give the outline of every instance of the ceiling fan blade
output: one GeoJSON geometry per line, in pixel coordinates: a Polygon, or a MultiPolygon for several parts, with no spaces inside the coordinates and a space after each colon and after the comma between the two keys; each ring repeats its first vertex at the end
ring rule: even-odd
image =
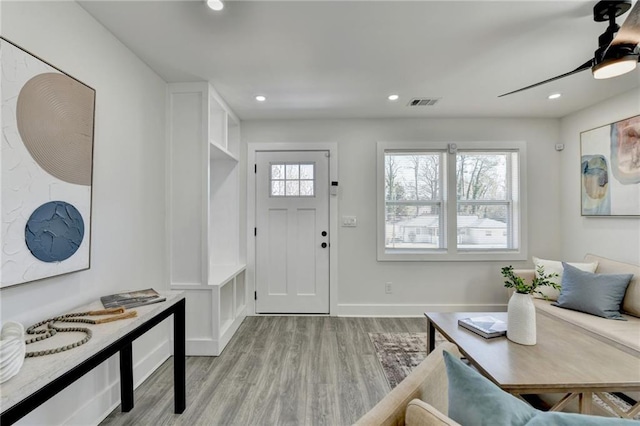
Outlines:
{"type": "Polygon", "coordinates": [[[572,71],[543,81],[520,89],[503,94],[497,97],[502,97],[519,92],[533,88],[559,79],[569,76],[574,74],[591,68],[593,64],[593,59],[590,60],[581,65],[577,68],[572,71]]]}
{"type": "Polygon", "coordinates": [[[637,1],[630,11],[623,24],[610,45],[629,44],[635,45],[640,44],[640,1],[637,1]]]}

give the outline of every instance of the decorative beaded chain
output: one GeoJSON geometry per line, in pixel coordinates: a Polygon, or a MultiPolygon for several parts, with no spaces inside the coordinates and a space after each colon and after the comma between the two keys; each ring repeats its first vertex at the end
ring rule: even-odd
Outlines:
{"type": "Polygon", "coordinates": [[[84,338],[76,342],[70,344],[55,348],[38,351],[27,352],[24,357],[35,357],[58,353],[64,351],[77,347],[89,341],[92,336],[92,332],[89,328],[81,327],[59,327],[55,326],[56,322],[99,324],[135,317],[138,312],[132,311],[125,313],[125,308],[114,308],[102,310],[66,314],[45,320],[31,326],[26,331],[29,335],[39,335],[28,340],[24,343],[29,344],[44,340],[53,336],[60,332],[82,332],[86,334],[84,338]],[[120,314],[114,316],[98,319],[78,318],[76,317],[106,315],[109,314],[120,314]],[[46,329],[37,329],[46,324],[46,329]]]}

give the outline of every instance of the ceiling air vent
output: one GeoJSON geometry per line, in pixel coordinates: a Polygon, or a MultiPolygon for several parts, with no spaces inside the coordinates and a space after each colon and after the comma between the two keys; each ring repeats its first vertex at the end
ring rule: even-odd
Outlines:
{"type": "Polygon", "coordinates": [[[436,104],[440,99],[441,98],[414,98],[406,105],[410,107],[423,106],[432,106],[436,104]]]}

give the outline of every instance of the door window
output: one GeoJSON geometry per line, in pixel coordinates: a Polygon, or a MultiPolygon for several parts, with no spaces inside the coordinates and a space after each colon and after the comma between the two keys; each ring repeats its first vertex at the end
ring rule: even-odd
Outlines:
{"type": "Polygon", "coordinates": [[[276,164],[272,163],[270,166],[270,197],[315,197],[315,163],[282,163],[276,164]]]}

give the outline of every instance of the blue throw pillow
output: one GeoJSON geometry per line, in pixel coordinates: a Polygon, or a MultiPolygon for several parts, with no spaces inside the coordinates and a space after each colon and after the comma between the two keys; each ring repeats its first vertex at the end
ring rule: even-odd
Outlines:
{"type": "Polygon", "coordinates": [[[456,357],[445,351],[443,353],[447,372],[448,382],[449,417],[464,426],[546,426],[550,425],[559,426],[626,426],[639,425],[636,421],[605,417],[555,412],[542,412],[532,407],[527,403],[504,391],[473,369],[466,365],[456,357]]]}
{"type": "Polygon", "coordinates": [[[559,307],[578,311],[610,319],[625,320],[620,313],[620,307],[626,291],[633,274],[595,274],[581,270],[563,262],[564,271],[562,278],[562,289],[557,301],[551,304],[559,307]]]}
{"type": "Polygon", "coordinates": [[[445,361],[448,379],[448,395],[449,407],[448,416],[462,425],[467,426],[481,425],[496,426],[524,425],[537,414],[537,410],[525,402],[509,394],[449,353],[445,351],[443,353],[445,361]]]}

